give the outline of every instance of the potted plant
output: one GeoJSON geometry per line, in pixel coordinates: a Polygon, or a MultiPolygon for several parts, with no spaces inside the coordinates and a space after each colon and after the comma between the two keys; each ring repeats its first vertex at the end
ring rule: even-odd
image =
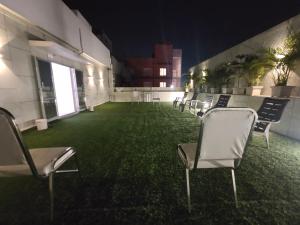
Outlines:
{"type": "Polygon", "coordinates": [[[194,72],[193,76],[194,84],[194,88],[196,92],[197,90],[198,94],[203,88],[206,82],[206,79],[204,75],[203,77],[203,70],[197,67],[194,72]]]}
{"type": "Polygon", "coordinates": [[[272,69],[272,76],[274,84],[271,88],[272,88],[272,96],[281,97],[290,97],[291,93],[294,86],[288,86],[288,80],[291,76],[291,72],[295,67],[295,63],[300,57],[300,33],[295,34],[293,31],[289,30],[288,36],[284,42],[283,47],[278,48],[274,49],[275,48],[270,48],[264,51],[262,55],[258,61],[258,64],[262,65],[263,67],[268,69],[272,69]]]}
{"type": "MultiPolygon", "coordinates": [[[[240,79],[242,78],[247,82],[246,93],[248,95],[252,96],[256,95],[260,95],[262,90],[263,86],[260,86],[261,81],[263,77],[266,72],[266,68],[262,64],[258,63],[258,59],[259,59],[258,55],[254,54],[245,54],[236,56],[238,60],[232,63],[232,67],[235,72],[238,79],[238,87],[239,87],[240,79]]],[[[237,88],[237,92],[240,93],[244,93],[244,88],[240,89],[240,88],[237,88]]]]}
{"type": "Polygon", "coordinates": [[[244,79],[244,77],[247,72],[248,61],[252,58],[252,55],[248,55],[244,54],[245,55],[238,55],[235,57],[236,59],[230,63],[229,64],[231,70],[233,75],[232,75],[237,81],[237,87],[233,87],[233,94],[236,94],[241,95],[245,93],[245,89],[244,87],[240,87],[240,82],[243,77],[244,79]]]}
{"type": "Polygon", "coordinates": [[[206,72],[207,76],[206,74],[205,84],[206,83],[209,88],[210,86],[210,93],[215,94],[219,92],[219,88],[221,83],[219,78],[218,77],[218,73],[217,75],[216,70],[207,70],[206,72]]]}
{"type": "Polygon", "coordinates": [[[229,68],[229,63],[223,63],[218,66],[217,66],[215,70],[216,76],[219,82],[219,84],[222,88],[221,87],[222,93],[223,94],[231,94],[232,92],[232,88],[229,88],[229,85],[232,80],[232,72],[230,66],[229,68]]]}

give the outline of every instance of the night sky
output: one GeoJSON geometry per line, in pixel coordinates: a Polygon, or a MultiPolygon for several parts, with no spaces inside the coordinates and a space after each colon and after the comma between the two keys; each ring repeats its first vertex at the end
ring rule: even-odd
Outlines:
{"type": "Polygon", "coordinates": [[[123,58],[131,56],[151,56],[154,44],[160,42],[171,42],[175,48],[181,48],[183,51],[183,72],[186,72],[188,68],[237,44],[300,13],[300,0],[284,0],[280,1],[258,0],[223,1],[209,0],[205,1],[201,0],[195,1],[181,0],[125,0],[121,1],[107,0],[84,0],[63,0],[71,9],[78,9],[93,27],[95,33],[103,31],[106,33],[113,43],[113,54],[119,57],[123,58]]]}

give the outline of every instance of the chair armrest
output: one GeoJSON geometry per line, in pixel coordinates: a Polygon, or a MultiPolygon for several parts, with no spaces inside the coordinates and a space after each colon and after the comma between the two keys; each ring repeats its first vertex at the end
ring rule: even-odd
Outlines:
{"type": "Polygon", "coordinates": [[[191,108],[196,108],[197,104],[197,102],[200,100],[190,100],[190,104],[191,108]]]}
{"type": "Polygon", "coordinates": [[[208,108],[206,109],[210,108],[210,104],[211,106],[210,102],[206,101],[204,101],[198,100],[196,104],[197,104],[196,107],[199,108],[208,108]]]}
{"type": "Polygon", "coordinates": [[[259,122],[263,123],[267,123],[274,124],[280,123],[280,119],[279,121],[273,121],[261,120],[257,120],[256,123],[261,123],[259,122]]]}

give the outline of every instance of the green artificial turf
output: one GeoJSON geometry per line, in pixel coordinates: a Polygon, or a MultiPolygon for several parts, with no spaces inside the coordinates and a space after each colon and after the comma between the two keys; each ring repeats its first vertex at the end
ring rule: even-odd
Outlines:
{"type": "MultiPolygon", "coordinates": [[[[198,170],[191,173],[192,214],[187,213],[185,171],[177,155],[177,144],[197,141],[198,123],[196,118],[188,112],[181,113],[171,107],[171,104],[164,103],[159,106],[148,103],[107,103],[96,108],[95,112],[84,112],[74,117],[50,123],[48,130],[38,132],[33,129],[22,134],[29,147],[73,146],[77,150],[80,162],[83,181],[75,174],[58,174],[55,178],[55,224],[126,224],[130,225],[141,224],[203,224],[207,225],[248,224],[283,224],[295,225],[300,223],[300,175],[299,171],[300,161],[300,143],[276,134],[271,133],[271,149],[267,150],[264,138],[260,136],[254,136],[236,173],[237,188],[240,207],[235,209],[230,169],[216,169],[198,170]]],[[[47,224],[49,213],[47,181],[39,181],[32,177],[0,178],[0,224],[47,224]]],[[[74,165],[71,161],[65,166],[69,168],[74,165]]]]}

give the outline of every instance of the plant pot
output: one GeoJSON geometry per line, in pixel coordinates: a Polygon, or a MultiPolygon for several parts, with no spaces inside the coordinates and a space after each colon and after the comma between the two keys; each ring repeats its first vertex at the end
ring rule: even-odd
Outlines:
{"type": "Polygon", "coordinates": [[[94,106],[89,106],[88,109],[91,113],[92,112],[94,111],[94,106]]]}
{"type": "Polygon", "coordinates": [[[232,92],[232,88],[224,88],[223,86],[222,90],[222,94],[231,94],[232,92]]]}
{"type": "Polygon", "coordinates": [[[295,86],[273,86],[271,87],[272,91],[272,97],[290,97],[291,94],[294,87],[295,86]]]}
{"type": "Polygon", "coordinates": [[[212,94],[216,94],[218,91],[218,89],[216,88],[210,88],[210,93],[212,94]]]}
{"type": "Polygon", "coordinates": [[[246,88],[232,88],[233,93],[232,91],[232,93],[236,95],[244,95],[245,89],[246,88]]]}
{"type": "Polygon", "coordinates": [[[261,94],[261,92],[263,88],[263,86],[249,86],[251,87],[247,87],[246,90],[246,95],[253,96],[260,96],[261,94]]]}

